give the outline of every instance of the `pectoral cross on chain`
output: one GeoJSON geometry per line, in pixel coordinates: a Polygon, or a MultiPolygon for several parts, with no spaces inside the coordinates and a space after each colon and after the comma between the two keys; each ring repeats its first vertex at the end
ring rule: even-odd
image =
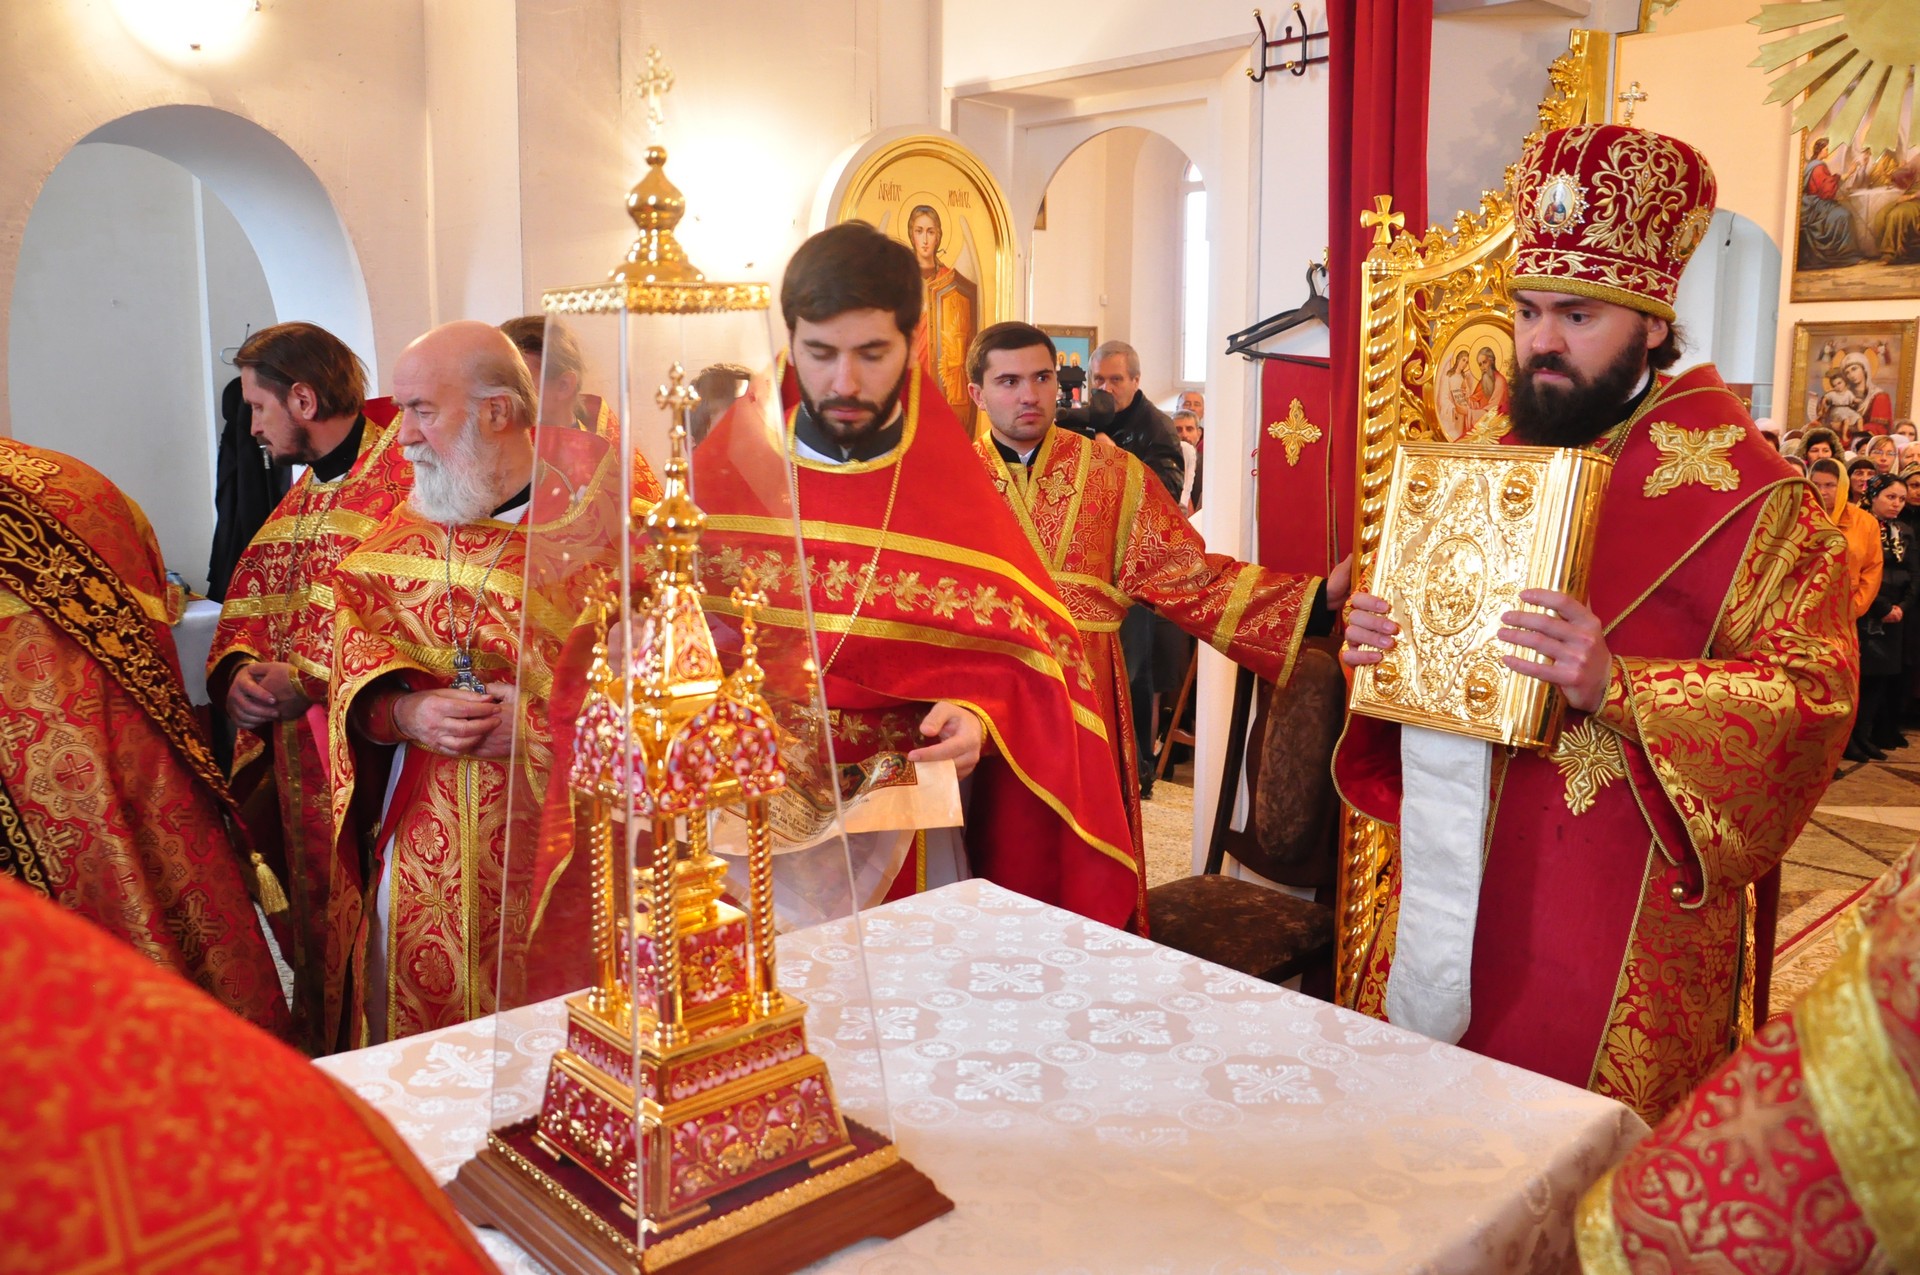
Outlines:
{"type": "Polygon", "coordinates": [[[1381,247],[1390,243],[1392,231],[1404,228],[1405,218],[1403,213],[1391,211],[1392,197],[1388,195],[1374,196],[1375,209],[1361,212],[1360,220],[1363,227],[1372,228],[1374,232],[1373,247],[1381,247]]]}

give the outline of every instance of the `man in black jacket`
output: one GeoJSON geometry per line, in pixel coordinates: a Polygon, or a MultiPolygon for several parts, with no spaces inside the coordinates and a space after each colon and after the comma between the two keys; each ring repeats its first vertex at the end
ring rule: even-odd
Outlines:
{"type": "MultiPolygon", "coordinates": [[[[1108,433],[1117,445],[1139,458],[1178,502],[1184,479],[1184,461],[1171,420],[1140,391],[1141,367],[1137,350],[1122,341],[1107,341],[1094,350],[1090,359],[1089,388],[1107,390],[1118,406],[1108,433]]],[[[1142,800],[1150,800],[1153,785],[1155,720],[1153,661],[1155,614],[1149,607],[1135,604],[1121,625],[1120,638],[1130,689],[1142,800]]]]}
{"type": "Polygon", "coordinates": [[[1172,421],[1140,391],[1141,367],[1137,350],[1122,341],[1108,341],[1099,346],[1090,358],[1089,389],[1105,389],[1113,396],[1117,409],[1109,432],[1115,444],[1139,458],[1155,473],[1177,501],[1183,484],[1184,465],[1172,421]]]}

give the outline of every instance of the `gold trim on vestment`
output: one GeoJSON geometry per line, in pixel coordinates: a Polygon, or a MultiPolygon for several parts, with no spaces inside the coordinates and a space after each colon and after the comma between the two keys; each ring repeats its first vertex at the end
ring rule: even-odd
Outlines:
{"type": "MultiPolygon", "coordinates": [[[[1058,575],[1073,545],[1073,538],[1089,479],[1088,469],[1096,443],[1090,443],[1080,449],[1076,458],[1069,505],[1062,523],[1062,533],[1048,565],[1058,575]]],[[[1118,527],[1124,540],[1128,526],[1123,522],[1118,527]]],[[[1051,430],[1045,442],[1051,442],[1051,430]]],[[[1036,541],[1036,551],[1041,548],[1036,541]]]]}
{"type": "Polygon", "coordinates": [[[1576,1210],[1575,1233],[1577,1252],[1583,1275],[1631,1275],[1631,1269],[1626,1258],[1623,1239],[1613,1205],[1612,1192],[1617,1166],[1608,1169],[1583,1195],[1576,1210]]]}
{"type": "Polygon", "coordinates": [[[1873,937],[1870,931],[1840,957],[1797,1006],[1793,1016],[1801,1053],[1803,1085],[1848,1190],[1897,1271],[1920,1271],[1920,1097],[1893,1047],[1871,986],[1873,937]]]}
{"type": "MultiPolygon", "coordinates": [[[[1050,588],[1043,587],[1007,560],[933,539],[857,525],[804,519],[797,524],[804,541],[875,548],[884,545],[889,550],[968,567],[1009,580],[1071,625],[1074,618],[1050,588]]],[[[709,532],[768,535],[791,544],[794,522],[755,515],[709,514],[706,525],[709,532]]]]}
{"type": "MultiPolygon", "coordinates": [[[[1242,570],[1238,575],[1224,605],[1221,617],[1209,639],[1209,645],[1219,650],[1224,650],[1239,627],[1257,584],[1256,573],[1251,570],[1242,570]]],[[[1308,606],[1302,610],[1311,610],[1311,598],[1308,606]]]]}
{"type": "Polygon", "coordinates": [[[1671,305],[1623,288],[1563,276],[1517,275],[1509,279],[1508,292],[1515,295],[1523,291],[1540,291],[1575,295],[1615,303],[1656,317],[1672,323],[1677,314],[1671,305]]]}
{"type": "MultiPolygon", "coordinates": [[[[1066,686],[1065,669],[1051,656],[1024,645],[898,621],[861,618],[849,622],[848,617],[815,611],[814,624],[818,631],[918,642],[950,649],[972,649],[985,650],[1015,658],[1041,674],[1066,686]]],[[[789,608],[760,607],[755,610],[760,622],[804,629],[804,613],[789,608]]],[[[1105,741],[1109,738],[1098,713],[1069,698],[1074,718],[1105,741]]],[[[708,610],[737,616],[741,613],[725,601],[710,596],[707,600],[708,610]]]]}
{"type": "MultiPolygon", "coordinates": [[[[348,535],[361,542],[379,525],[380,520],[351,510],[335,508],[322,515],[317,521],[307,522],[299,516],[287,515],[272,519],[262,527],[250,543],[254,545],[278,543],[294,543],[326,534],[348,535]],[[296,536],[297,531],[305,534],[296,536]]],[[[314,490],[323,492],[348,480],[344,477],[333,484],[314,484],[314,490]]]]}
{"type": "Polygon", "coordinates": [[[0,588],[0,619],[7,619],[34,612],[33,608],[10,589],[0,588]]]}
{"type": "MultiPolygon", "coordinates": [[[[1077,836],[1096,850],[1126,867],[1137,879],[1141,868],[1131,853],[1095,836],[1081,824],[1064,802],[1039,784],[1020,766],[1006,746],[1004,740],[988,715],[976,705],[964,700],[951,700],[956,704],[973,712],[982,721],[994,740],[999,753],[1023,784],[1053,810],[1077,836]]],[[[1075,704],[1075,717],[1080,717],[1080,707],[1075,704]]]]}
{"type": "Polygon", "coordinates": [[[1122,577],[1127,552],[1131,543],[1131,532],[1144,499],[1145,481],[1159,482],[1157,475],[1150,474],[1144,463],[1130,457],[1135,462],[1126,466],[1127,479],[1123,486],[1119,514],[1116,524],[1118,531],[1116,538],[1112,575],[1116,580],[1122,577]]]}

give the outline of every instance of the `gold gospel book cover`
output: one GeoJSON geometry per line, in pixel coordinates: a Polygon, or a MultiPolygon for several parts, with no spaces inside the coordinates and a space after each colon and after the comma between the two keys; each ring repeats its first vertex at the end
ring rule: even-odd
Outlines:
{"type": "Polygon", "coordinates": [[[1396,452],[1381,537],[1368,589],[1388,602],[1400,630],[1395,648],[1378,664],[1357,668],[1352,691],[1352,711],[1525,748],[1551,748],[1557,735],[1564,697],[1548,683],[1507,669],[1501,655],[1535,656],[1496,637],[1503,611],[1528,609],[1518,599],[1524,588],[1553,588],[1585,601],[1598,515],[1613,462],[1599,452],[1566,448],[1410,442],[1396,452]]]}

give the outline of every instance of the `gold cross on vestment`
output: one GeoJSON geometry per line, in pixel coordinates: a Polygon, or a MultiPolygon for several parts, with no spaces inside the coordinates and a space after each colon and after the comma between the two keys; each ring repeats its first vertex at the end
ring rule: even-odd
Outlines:
{"type": "Polygon", "coordinates": [[[1638,104],[1648,99],[1649,95],[1642,90],[1637,80],[1630,82],[1628,90],[1617,95],[1617,100],[1625,104],[1626,108],[1621,123],[1631,126],[1634,112],[1638,104]]]}
{"type": "Polygon", "coordinates": [[[1403,213],[1391,211],[1392,197],[1388,195],[1374,196],[1375,209],[1361,212],[1360,217],[1361,226],[1372,228],[1374,232],[1373,246],[1378,247],[1386,245],[1391,241],[1391,231],[1404,228],[1405,218],[1403,213]]]}
{"type": "Polygon", "coordinates": [[[656,132],[664,123],[663,96],[674,87],[675,79],[673,72],[666,64],[659,46],[649,46],[644,73],[635,83],[635,87],[647,101],[647,116],[650,133],[656,132]]]}
{"type": "Polygon", "coordinates": [[[1287,420],[1270,423],[1267,427],[1268,435],[1284,444],[1288,466],[1297,466],[1303,446],[1319,441],[1323,435],[1322,430],[1307,419],[1301,401],[1296,397],[1292,402],[1287,420]]]}

